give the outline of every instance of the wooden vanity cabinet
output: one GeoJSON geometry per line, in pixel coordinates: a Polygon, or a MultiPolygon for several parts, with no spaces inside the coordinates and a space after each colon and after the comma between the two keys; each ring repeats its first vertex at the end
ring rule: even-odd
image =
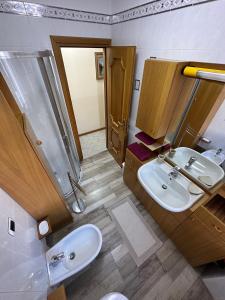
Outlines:
{"type": "Polygon", "coordinates": [[[193,206],[188,210],[181,213],[173,213],[164,209],[155,202],[144,190],[138,180],[137,175],[138,168],[146,162],[141,162],[131,151],[127,150],[126,155],[124,174],[124,183],[130,188],[137,198],[144,206],[159,225],[166,235],[171,238],[178,248],[190,263],[192,266],[197,266],[225,258],[225,212],[224,187],[220,188],[214,195],[210,196],[206,194],[193,206]]]}
{"type": "Polygon", "coordinates": [[[151,59],[145,60],[145,62],[140,96],[137,117],[136,124],[137,127],[149,135],[153,138],[158,139],[165,136],[180,94],[186,78],[182,75],[182,69],[189,63],[185,62],[151,59]]]}
{"type": "Polygon", "coordinates": [[[143,162],[138,159],[128,148],[126,151],[125,164],[125,166],[123,176],[124,183],[125,183],[139,200],[146,208],[148,211],[153,204],[153,200],[149,199],[150,198],[146,191],[144,190],[138,180],[137,176],[137,172],[140,167],[145,163],[146,163],[152,159],[143,162]]]}
{"type": "Polygon", "coordinates": [[[193,266],[197,266],[225,258],[225,200],[219,193],[215,193],[212,197],[208,198],[208,200],[202,205],[188,218],[178,227],[171,237],[172,239],[179,249],[193,266]]]}
{"type": "Polygon", "coordinates": [[[225,258],[225,240],[222,239],[219,232],[214,228],[214,229],[208,226],[207,222],[203,222],[199,217],[199,212],[198,210],[183,222],[174,232],[171,237],[171,238],[181,252],[186,258],[192,266],[197,266],[225,258]]]}

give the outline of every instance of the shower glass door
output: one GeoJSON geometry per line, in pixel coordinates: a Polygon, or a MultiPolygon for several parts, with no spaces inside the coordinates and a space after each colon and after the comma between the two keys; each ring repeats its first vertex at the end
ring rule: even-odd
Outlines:
{"type": "Polygon", "coordinates": [[[25,116],[32,128],[40,147],[50,168],[52,173],[57,181],[62,193],[67,197],[72,191],[67,173],[69,172],[78,181],[80,177],[80,164],[75,145],[73,141],[73,136],[68,117],[63,96],[56,72],[55,71],[54,61],[50,51],[44,51],[33,54],[27,54],[4,52],[0,52],[0,69],[9,87],[15,98],[20,109],[25,116]]]}

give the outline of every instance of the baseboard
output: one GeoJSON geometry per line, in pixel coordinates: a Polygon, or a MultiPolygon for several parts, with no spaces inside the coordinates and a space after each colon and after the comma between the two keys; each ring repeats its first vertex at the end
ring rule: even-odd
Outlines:
{"type": "Polygon", "coordinates": [[[93,133],[99,131],[106,129],[106,127],[102,127],[102,128],[97,129],[87,132],[80,134],[79,133],[79,137],[85,135],[93,133]]]}

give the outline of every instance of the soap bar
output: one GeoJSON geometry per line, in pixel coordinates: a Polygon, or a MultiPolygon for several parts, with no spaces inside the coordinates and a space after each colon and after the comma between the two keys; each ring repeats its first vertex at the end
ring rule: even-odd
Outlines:
{"type": "Polygon", "coordinates": [[[190,183],[188,187],[189,192],[194,195],[198,195],[203,194],[203,192],[198,186],[193,183],[190,183]]]}
{"type": "Polygon", "coordinates": [[[203,183],[208,186],[212,186],[213,184],[213,182],[210,176],[198,176],[198,179],[203,183]]]}

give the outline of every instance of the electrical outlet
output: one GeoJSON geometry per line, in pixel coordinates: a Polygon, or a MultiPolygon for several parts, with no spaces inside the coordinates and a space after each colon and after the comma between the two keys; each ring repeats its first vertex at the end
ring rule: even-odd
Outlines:
{"type": "Polygon", "coordinates": [[[140,80],[136,79],[135,78],[134,85],[134,90],[139,90],[140,88],[140,80]]]}
{"type": "Polygon", "coordinates": [[[8,220],[8,233],[12,236],[16,235],[15,234],[15,221],[9,217],[8,220]]]}

